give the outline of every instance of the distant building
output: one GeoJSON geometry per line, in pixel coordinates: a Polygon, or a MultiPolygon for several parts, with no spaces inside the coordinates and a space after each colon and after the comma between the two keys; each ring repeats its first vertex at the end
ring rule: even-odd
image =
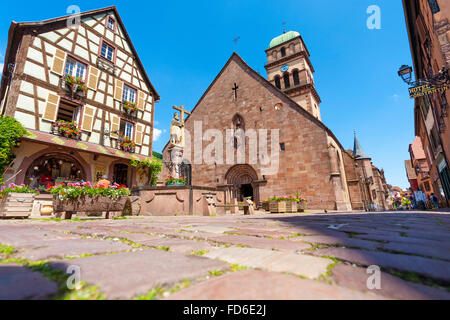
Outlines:
{"type": "MultiPolygon", "coordinates": [[[[426,194],[426,196],[430,196],[434,191],[432,182],[430,176],[430,171],[424,151],[422,145],[420,137],[416,137],[412,144],[409,147],[409,152],[411,157],[410,164],[416,178],[414,183],[411,184],[412,191],[417,191],[419,190],[426,194]]],[[[408,177],[411,173],[408,173],[408,177]]]]}

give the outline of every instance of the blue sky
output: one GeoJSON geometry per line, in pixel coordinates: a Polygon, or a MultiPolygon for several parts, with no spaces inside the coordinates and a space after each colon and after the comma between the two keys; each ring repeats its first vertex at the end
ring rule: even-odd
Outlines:
{"type": "Polygon", "coordinates": [[[315,76],[316,88],[322,100],[321,109],[323,122],[332,130],[345,148],[353,148],[353,130],[357,131],[358,137],[364,149],[373,159],[374,165],[385,170],[388,183],[404,188],[409,187],[404,168],[404,160],[409,159],[408,146],[414,138],[413,101],[409,99],[407,87],[396,74],[400,64],[412,64],[401,1],[383,0],[319,0],[273,1],[257,0],[153,1],[31,1],[22,0],[19,4],[13,1],[4,2],[0,15],[0,65],[6,49],[8,29],[11,21],[37,21],[65,15],[68,5],[77,5],[84,11],[116,5],[151,80],[161,97],[161,101],[156,106],[155,127],[162,132],[154,144],[154,151],[161,151],[169,137],[168,131],[172,114],[172,106],[182,104],[191,110],[234,51],[233,38],[240,36],[237,52],[254,69],[266,76],[264,66],[266,59],[265,51],[271,39],[282,32],[282,21],[287,23],[286,29],[300,32],[309,50],[316,71],[315,76]],[[366,12],[369,5],[378,5],[381,10],[381,30],[368,30],[366,23],[369,16],[366,12]]]}

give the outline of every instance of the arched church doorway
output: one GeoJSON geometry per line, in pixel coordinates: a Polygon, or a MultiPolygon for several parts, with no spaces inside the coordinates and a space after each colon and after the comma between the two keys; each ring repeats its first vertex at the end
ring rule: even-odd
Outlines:
{"type": "Polygon", "coordinates": [[[258,178],[256,171],[249,165],[237,165],[230,168],[225,177],[227,184],[232,185],[232,197],[237,199],[239,201],[243,201],[247,197],[251,197],[255,203],[259,203],[259,190],[257,182],[258,178]]]}

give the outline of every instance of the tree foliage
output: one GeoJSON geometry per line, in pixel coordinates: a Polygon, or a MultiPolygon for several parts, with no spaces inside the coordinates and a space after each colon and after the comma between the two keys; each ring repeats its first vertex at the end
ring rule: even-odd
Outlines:
{"type": "Polygon", "coordinates": [[[20,145],[20,141],[21,137],[25,135],[29,135],[28,131],[24,128],[20,122],[13,118],[8,116],[0,117],[0,183],[4,183],[3,176],[6,169],[11,162],[14,158],[14,154],[13,150],[20,145]]]}

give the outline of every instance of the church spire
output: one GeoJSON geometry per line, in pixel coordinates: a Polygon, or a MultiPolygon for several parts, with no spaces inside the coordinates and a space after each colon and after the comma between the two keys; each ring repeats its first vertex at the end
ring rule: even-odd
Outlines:
{"type": "Polygon", "coordinates": [[[370,158],[365,152],[362,148],[358,140],[356,134],[356,130],[354,133],[354,141],[353,156],[357,158],[358,159],[370,159],[370,158]]]}

